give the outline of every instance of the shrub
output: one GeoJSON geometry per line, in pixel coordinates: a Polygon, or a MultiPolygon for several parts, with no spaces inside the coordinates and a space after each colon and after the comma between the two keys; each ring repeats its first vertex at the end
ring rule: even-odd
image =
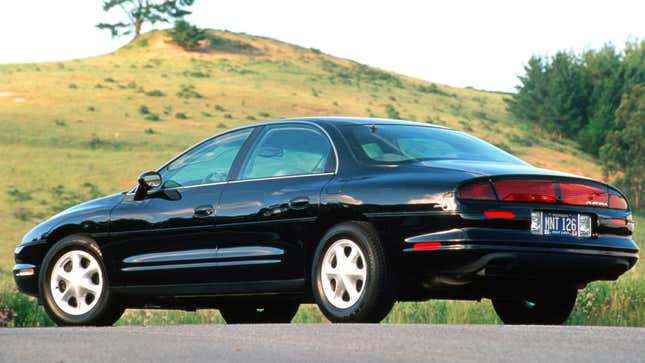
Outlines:
{"type": "Polygon", "coordinates": [[[388,118],[393,119],[401,119],[400,113],[398,111],[393,105],[389,104],[385,106],[385,111],[388,118]]]}
{"type": "Polygon", "coordinates": [[[72,89],[76,89],[79,87],[74,83],[70,83],[68,86],[68,88],[72,89]]]}
{"type": "Polygon", "coordinates": [[[145,115],[144,119],[150,121],[160,121],[161,119],[158,114],[152,113],[147,113],[149,114],[145,115]]]}
{"type": "Polygon", "coordinates": [[[141,105],[139,108],[139,113],[145,115],[150,113],[150,112],[149,108],[145,105],[141,105]]]}
{"type": "Polygon", "coordinates": [[[219,37],[215,35],[211,34],[206,34],[206,38],[210,49],[230,52],[232,53],[247,52],[251,52],[256,50],[254,47],[247,43],[235,40],[219,37]]]}
{"type": "Polygon", "coordinates": [[[164,97],[165,95],[165,93],[160,90],[156,89],[154,90],[145,92],[144,94],[148,96],[155,97],[164,97]]]}
{"type": "Polygon", "coordinates": [[[109,78],[105,78],[104,81],[104,82],[109,83],[114,83],[116,82],[113,78],[107,77],[109,78]]]}
{"type": "Polygon", "coordinates": [[[177,96],[181,98],[185,98],[187,99],[192,98],[196,98],[200,99],[204,96],[196,91],[195,92],[195,87],[192,85],[181,85],[180,91],[177,92],[177,96]]]}
{"type": "Polygon", "coordinates": [[[224,118],[228,119],[232,119],[234,117],[229,113],[228,113],[224,115],[224,118]]]}
{"type": "Polygon", "coordinates": [[[245,118],[250,121],[255,121],[256,119],[257,118],[251,115],[250,115],[245,118]]]}
{"type": "Polygon", "coordinates": [[[213,115],[208,112],[203,111],[201,112],[202,116],[207,117],[213,117],[211,116],[213,115]]]}
{"type": "Polygon", "coordinates": [[[144,130],[145,135],[146,134],[150,134],[151,135],[156,133],[156,131],[155,130],[151,128],[148,128],[144,130]]]}
{"type": "Polygon", "coordinates": [[[204,78],[210,78],[210,74],[199,71],[184,71],[183,74],[185,77],[204,78]]]}
{"type": "Polygon", "coordinates": [[[200,42],[206,39],[206,34],[205,30],[200,29],[193,25],[182,19],[178,19],[180,20],[175,21],[174,28],[169,31],[169,33],[174,43],[183,48],[187,50],[197,49],[200,45],[200,42]]]}
{"type": "Polygon", "coordinates": [[[55,121],[54,121],[57,126],[63,127],[67,126],[67,123],[63,120],[56,119],[55,121]]]}
{"type": "Polygon", "coordinates": [[[226,129],[228,126],[225,124],[220,122],[217,127],[220,128],[226,129]]]}
{"type": "Polygon", "coordinates": [[[438,87],[435,83],[433,83],[429,86],[423,85],[419,85],[417,88],[420,92],[425,93],[431,93],[449,97],[456,97],[456,95],[455,94],[451,94],[440,89],[438,87]]]}
{"type": "Polygon", "coordinates": [[[180,119],[186,119],[189,117],[184,113],[179,112],[175,114],[175,118],[180,119]]]}
{"type": "Polygon", "coordinates": [[[214,106],[215,110],[219,111],[220,112],[224,112],[225,110],[226,109],[222,106],[218,104],[214,106]]]}
{"type": "Polygon", "coordinates": [[[263,112],[259,113],[259,116],[262,117],[269,117],[271,116],[270,113],[266,112],[263,112]]]}
{"type": "Polygon", "coordinates": [[[320,54],[322,53],[319,49],[315,48],[311,47],[313,48],[310,48],[310,51],[316,54],[320,54]]]}
{"type": "Polygon", "coordinates": [[[94,106],[89,106],[87,109],[88,112],[95,112],[96,110],[94,106]]]}

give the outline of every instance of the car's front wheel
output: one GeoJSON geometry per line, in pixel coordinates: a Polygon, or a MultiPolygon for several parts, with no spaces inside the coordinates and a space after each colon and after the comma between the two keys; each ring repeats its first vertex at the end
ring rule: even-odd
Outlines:
{"type": "Polygon", "coordinates": [[[282,302],[265,305],[261,307],[249,306],[224,306],[220,308],[220,313],[227,324],[259,324],[282,323],[290,323],[297,312],[300,305],[296,302],[282,302]]]}
{"type": "Polygon", "coordinates": [[[577,295],[577,289],[573,288],[557,288],[547,292],[543,292],[531,298],[501,299],[492,299],[493,306],[499,318],[506,324],[527,324],[550,325],[558,325],[562,324],[566,321],[574,307],[577,295]]]}
{"type": "Polygon", "coordinates": [[[386,251],[373,227],[365,222],[347,222],[332,227],[321,240],[314,255],[311,280],[314,297],[322,312],[330,321],[339,323],[346,322],[364,323],[379,322],[388,314],[394,303],[395,297],[393,271],[386,251]]]}
{"type": "Polygon", "coordinates": [[[45,310],[52,320],[59,325],[111,325],[119,319],[124,310],[110,290],[100,250],[95,242],[87,236],[73,235],[64,238],[55,244],[45,256],[39,278],[39,288],[45,310]]]}

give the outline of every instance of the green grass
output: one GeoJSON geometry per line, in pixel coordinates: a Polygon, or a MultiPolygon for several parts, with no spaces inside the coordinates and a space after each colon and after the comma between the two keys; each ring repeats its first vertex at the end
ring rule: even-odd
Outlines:
{"type": "MultiPolygon", "coordinates": [[[[237,46],[193,53],[184,51],[169,43],[164,32],[151,32],[115,53],[93,58],[53,63],[0,65],[0,203],[0,325],[44,325],[51,324],[32,299],[16,294],[11,275],[14,248],[24,234],[37,223],[66,207],[90,198],[129,189],[141,171],[153,169],[190,145],[212,134],[247,123],[273,118],[322,115],[389,116],[422,120],[466,130],[490,142],[509,148],[520,157],[535,165],[600,178],[600,169],[591,157],[577,150],[573,142],[556,138],[533,129],[529,124],[512,120],[505,110],[504,94],[438,85],[360,65],[354,62],[269,39],[225,32],[213,32],[227,44],[237,46]]],[[[570,322],[577,324],[645,325],[642,306],[645,293],[645,274],[639,265],[617,282],[593,283],[582,295],[570,322]]],[[[398,303],[385,321],[391,322],[462,323],[498,323],[489,302],[430,301],[423,303],[398,303]]],[[[128,311],[118,324],[210,323],[222,321],[217,311],[192,312],[128,311]]],[[[296,317],[296,322],[320,322],[325,320],[315,306],[303,306],[296,317]]],[[[642,242],[645,236],[637,229],[636,241],[642,242]]],[[[645,220],[639,216],[638,225],[645,220]]]]}

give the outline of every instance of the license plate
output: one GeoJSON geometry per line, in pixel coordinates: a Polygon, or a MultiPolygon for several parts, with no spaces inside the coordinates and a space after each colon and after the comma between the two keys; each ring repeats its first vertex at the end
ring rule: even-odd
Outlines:
{"type": "Polygon", "coordinates": [[[589,215],[564,213],[555,213],[549,212],[535,211],[531,213],[531,233],[534,234],[549,236],[569,236],[574,237],[587,238],[591,236],[591,219],[589,215]]]}

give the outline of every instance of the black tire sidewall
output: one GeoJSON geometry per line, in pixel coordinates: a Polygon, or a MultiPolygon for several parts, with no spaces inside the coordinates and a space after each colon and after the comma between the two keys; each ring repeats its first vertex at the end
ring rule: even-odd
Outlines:
{"type": "Polygon", "coordinates": [[[109,319],[115,314],[114,310],[120,308],[111,304],[114,300],[110,290],[105,265],[104,265],[101,252],[96,242],[87,236],[79,235],[73,235],[64,238],[57,242],[48,252],[43,260],[42,268],[39,274],[39,292],[44,307],[48,315],[59,325],[99,325],[112,324],[114,319],[109,319]],[[70,315],[61,310],[54,302],[50,287],[51,275],[54,265],[62,255],[73,250],[81,250],[88,253],[94,257],[98,263],[102,272],[103,286],[99,300],[93,308],[87,313],[80,315],[70,315]]]}
{"type": "Polygon", "coordinates": [[[497,300],[493,299],[493,305],[497,314],[505,324],[518,324],[559,325],[564,323],[568,318],[574,307],[577,296],[577,289],[573,288],[557,288],[548,293],[537,296],[534,307],[529,309],[526,305],[526,299],[503,300],[497,300]]]}
{"type": "Polygon", "coordinates": [[[369,230],[367,226],[353,222],[338,225],[329,230],[321,240],[314,256],[311,280],[314,298],[321,308],[324,315],[332,322],[373,322],[380,321],[377,304],[381,303],[388,305],[388,301],[379,301],[379,296],[383,293],[382,289],[387,285],[383,280],[386,267],[384,252],[375,250],[382,247],[379,240],[375,236],[375,232],[369,230]],[[324,293],[320,276],[324,256],[330,246],[339,239],[348,239],[357,244],[362,251],[366,261],[367,276],[362,295],[356,303],[349,308],[341,309],[331,304],[327,299],[324,293]]]}

